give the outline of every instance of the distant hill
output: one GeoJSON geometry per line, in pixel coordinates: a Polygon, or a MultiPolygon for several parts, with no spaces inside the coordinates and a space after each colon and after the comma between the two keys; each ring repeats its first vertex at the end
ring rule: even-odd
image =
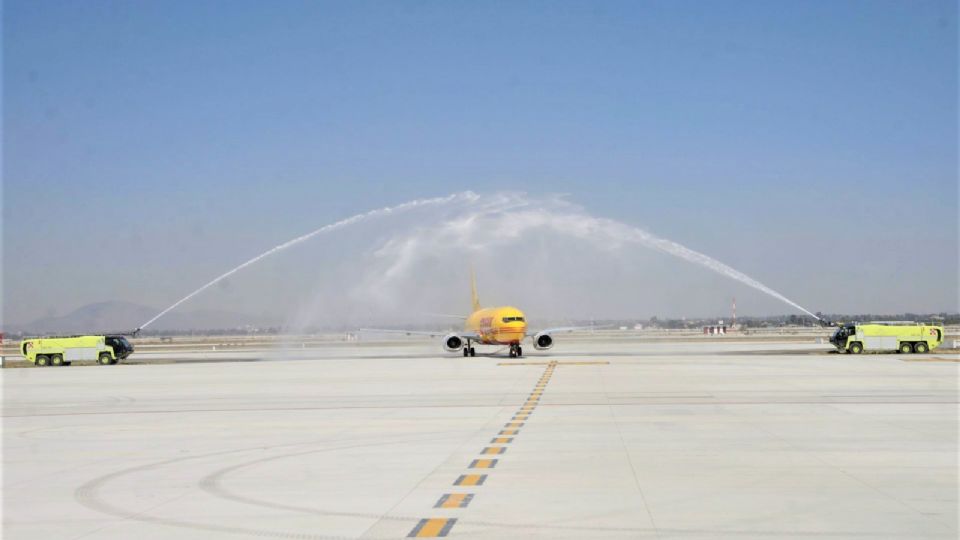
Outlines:
{"type": "MultiPolygon", "coordinates": [[[[8,333],[46,334],[57,333],[96,333],[132,331],[139,325],[156,315],[160,310],[146,306],[127,302],[111,301],[85,305],[64,316],[43,318],[24,324],[7,325],[5,329],[8,333]]],[[[248,325],[260,327],[275,326],[279,325],[279,321],[230,312],[213,310],[180,311],[174,310],[149,326],[149,330],[159,331],[178,330],[204,330],[238,328],[248,325]]]]}

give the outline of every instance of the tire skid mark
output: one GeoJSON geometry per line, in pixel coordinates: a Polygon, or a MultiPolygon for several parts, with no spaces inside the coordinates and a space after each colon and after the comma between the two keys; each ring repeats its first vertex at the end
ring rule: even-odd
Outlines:
{"type": "MultiPolygon", "coordinates": [[[[253,528],[166,518],[149,514],[145,511],[128,510],[105,501],[100,492],[105,485],[122,477],[141,472],[151,471],[179,463],[188,461],[255,451],[271,450],[277,448],[319,444],[307,442],[267,447],[257,446],[181,457],[123,469],[93,479],[78,487],[74,493],[75,500],[84,506],[98,512],[123,519],[155,524],[206,531],[274,538],[285,538],[301,540],[342,540],[348,537],[253,528]]],[[[437,436],[427,439],[418,438],[400,441],[342,445],[298,452],[289,455],[301,455],[363,447],[438,440],[437,436]]],[[[382,517],[377,514],[365,515],[360,514],[355,517],[382,517]]],[[[416,518],[406,518],[412,520],[416,518]]]]}

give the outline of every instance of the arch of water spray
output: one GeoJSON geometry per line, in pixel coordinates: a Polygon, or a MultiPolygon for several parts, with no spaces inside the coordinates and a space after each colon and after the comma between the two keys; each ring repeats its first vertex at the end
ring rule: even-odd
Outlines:
{"type": "MultiPolygon", "coordinates": [[[[662,238],[644,230],[611,220],[576,213],[573,217],[580,223],[587,223],[588,227],[580,229],[580,234],[597,231],[671,255],[703,267],[746,285],[785,303],[817,319],[817,315],[757,280],[709,256],[667,239],[662,238]]],[[[317,236],[373,218],[391,215],[423,207],[451,204],[475,204],[485,199],[472,192],[464,192],[442,197],[414,200],[399,205],[372,210],[329,224],[276,246],[248,260],[215,278],[177,301],[138,327],[137,332],[145,328],[166,314],[212,286],[243,269],[256,263],[263,259],[317,236]]],[[[483,210],[501,212],[529,205],[526,201],[517,201],[516,197],[497,200],[483,210]]]]}

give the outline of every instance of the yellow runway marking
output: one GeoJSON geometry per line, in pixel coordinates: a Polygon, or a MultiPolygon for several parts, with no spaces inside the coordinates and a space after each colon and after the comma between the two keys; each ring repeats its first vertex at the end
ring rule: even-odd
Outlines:
{"type": "Polygon", "coordinates": [[[475,494],[460,494],[444,494],[433,507],[438,508],[463,508],[468,506],[475,494]]]}
{"type": "MultiPolygon", "coordinates": [[[[526,400],[504,427],[499,432],[498,436],[491,439],[490,444],[495,445],[509,444],[514,442],[514,436],[518,434],[539,402],[557,366],[561,364],[606,364],[610,362],[504,362],[497,365],[548,365],[544,371],[526,400]]],[[[446,537],[456,522],[457,518],[439,518],[434,517],[421,519],[407,537],[446,537]]],[[[434,508],[453,510],[467,507],[474,497],[474,493],[445,493],[435,503],[434,508]]],[[[462,474],[454,481],[453,486],[482,486],[487,478],[487,474],[462,474]]],[[[494,469],[498,464],[499,458],[478,458],[471,461],[468,466],[469,469],[494,469]]],[[[507,446],[484,446],[480,454],[486,456],[499,456],[505,454],[507,446]]]]}
{"type": "Polygon", "coordinates": [[[459,486],[479,486],[483,485],[488,475],[474,474],[468,474],[466,475],[461,475],[454,483],[454,485],[459,486]]]}
{"type": "Polygon", "coordinates": [[[456,522],[457,518],[427,518],[421,520],[407,537],[445,537],[456,522]]]}
{"type": "Polygon", "coordinates": [[[901,360],[903,361],[908,362],[960,362],[960,358],[952,358],[934,357],[929,358],[921,358],[911,359],[907,358],[901,360]]]}

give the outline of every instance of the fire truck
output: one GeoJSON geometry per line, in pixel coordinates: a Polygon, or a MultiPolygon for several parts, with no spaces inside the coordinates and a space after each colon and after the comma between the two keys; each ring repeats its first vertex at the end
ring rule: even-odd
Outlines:
{"type": "Polygon", "coordinates": [[[878,352],[925,353],[938,347],[944,341],[944,328],[915,322],[893,321],[876,321],[878,322],[841,324],[830,339],[831,343],[841,352],[856,354],[864,352],[878,352]]]}
{"type": "Polygon", "coordinates": [[[75,335],[73,336],[55,336],[31,338],[24,339],[20,345],[20,352],[29,361],[40,367],[70,365],[72,361],[91,360],[103,365],[113,365],[128,357],[134,350],[133,345],[122,335],[75,335]]]}

